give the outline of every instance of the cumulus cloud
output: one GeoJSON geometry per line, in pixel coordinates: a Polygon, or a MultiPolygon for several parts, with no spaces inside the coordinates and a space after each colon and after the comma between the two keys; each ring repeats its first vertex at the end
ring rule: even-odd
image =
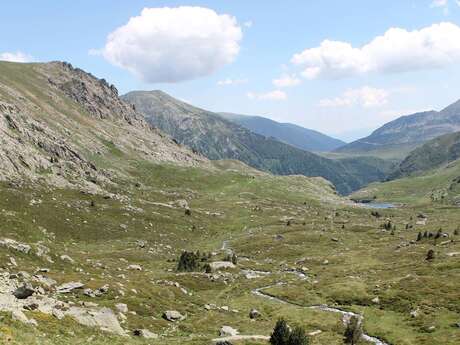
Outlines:
{"type": "Polygon", "coordinates": [[[365,86],[357,89],[350,89],[344,92],[341,96],[333,98],[327,98],[320,100],[319,105],[321,107],[348,107],[357,105],[366,108],[382,106],[388,102],[389,92],[383,89],[381,89],[365,86]]]}
{"type": "Polygon", "coordinates": [[[174,8],[144,8],[139,16],[133,17],[124,25],[118,28],[108,36],[106,44],[101,53],[110,63],[128,70],[144,81],[153,83],[160,82],[177,82],[209,75],[225,65],[233,62],[240,50],[239,42],[242,37],[242,31],[235,18],[226,14],[218,14],[209,8],[183,6],[174,8]]]}
{"type": "Polygon", "coordinates": [[[0,53],[0,60],[12,62],[19,62],[23,63],[30,62],[34,61],[33,57],[29,55],[19,51],[15,52],[6,52],[0,53]]]}
{"type": "Polygon", "coordinates": [[[287,99],[287,94],[284,92],[280,90],[275,90],[270,92],[264,93],[257,93],[251,92],[247,93],[247,97],[250,99],[255,100],[266,100],[279,101],[283,101],[287,99]]]}
{"type": "Polygon", "coordinates": [[[433,7],[443,7],[448,5],[448,0],[433,0],[430,6],[433,7]]]}
{"type": "Polygon", "coordinates": [[[249,20],[249,21],[244,22],[243,25],[248,28],[251,28],[253,26],[253,22],[249,20]]]}
{"type": "Polygon", "coordinates": [[[300,53],[294,55],[291,60],[293,64],[301,66],[303,70],[302,75],[308,79],[323,78],[333,79],[372,73],[397,73],[418,70],[441,68],[458,63],[460,63],[460,27],[452,23],[446,22],[427,27],[420,30],[409,31],[399,28],[391,28],[383,35],[375,38],[367,44],[357,48],[346,42],[326,40],[321,43],[319,47],[307,49],[300,53]]]}
{"type": "Polygon", "coordinates": [[[290,75],[284,74],[286,75],[282,75],[280,78],[272,80],[273,85],[275,85],[277,87],[282,88],[294,86],[299,85],[301,82],[301,80],[294,75],[290,75]]]}
{"type": "Polygon", "coordinates": [[[244,84],[248,83],[248,79],[236,79],[226,78],[228,79],[221,80],[217,82],[217,85],[221,86],[238,85],[244,84]]]}

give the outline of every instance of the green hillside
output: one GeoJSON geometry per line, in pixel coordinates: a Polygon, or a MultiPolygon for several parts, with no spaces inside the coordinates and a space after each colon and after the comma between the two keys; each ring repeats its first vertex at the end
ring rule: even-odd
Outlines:
{"type": "Polygon", "coordinates": [[[332,182],[340,193],[347,194],[373,181],[384,179],[389,170],[385,163],[378,161],[376,165],[372,165],[370,160],[360,158],[355,161],[349,160],[339,161],[331,160],[286,144],[270,137],[266,137],[252,132],[242,126],[229,121],[216,114],[190,105],[174,98],[160,91],[135,91],[123,96],[124,100],[134,105],[137,110],[144,114],[146,118],[150,123],[173,137],[174,139],[213,160],[220,159],[237,159],[255,168],[276,174],[283,175],[298,174],[308,176],[321,176],[332,182]],[[355,169],[361,165],[362,169],[355,169]]]}

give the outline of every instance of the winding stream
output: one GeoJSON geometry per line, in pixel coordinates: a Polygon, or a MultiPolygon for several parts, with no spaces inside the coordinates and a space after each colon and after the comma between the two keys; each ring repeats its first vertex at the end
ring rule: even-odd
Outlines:
{"type": "MultiPolygon", "coordinates": [[[[263,290],[271,288],[277,286],[284,285],[282,282],[277,284],[263,287],[252,290],[252,293],[257,296],[276,302],[284,304],[290,305],[301,308],[310,309],[314,309],[323,311],[328,312],[338,313],[344,316],[349,316],[347,317],[355,316],[359,316],[358,314],[351,312],[327,306],[328,305],[318,305],[307,307],[302,306],[298,304],[292,303],[282,299],[273,296],[269,294],[264,292],[263,290]]],[[[370,342],[376,345],[391,345],[375,337],[365,334],[363,334],[362,337],[363,340],[370,342]]]]}
{"type": "MultiPolygon", "coordinates": [[[[359,316],[358,314],[325,305],[315,305],[307,307],[284,300],[271,295],[262,291],[273,287],[285,285],[285,283],[281,282],[276,284],[253,289],[251,293],[259,297],[267,299],[271,301],[283,304],[294,306],[299,308],[310,309],[314,309],[326,312],[331,312],[340,314],[347,317],[355,316],[359,316]]],[[[378,338],[371,336],[367,334],[363,333],[362,338],[364,340],[372,343],[376,345],[391,345],[385,342],[378,338]]],[[[264,271],[260,271],[246,270],[245,273],[252,273],[259,274],[263,276],[269,275],[273,272],[264,271]]],[[[285,271],[282,273],[294,273],[299,276],[300,279],[306,279],[306,275],[295,271],[285,271]]],[[[225,250],[229,249],[229,240],[223,241],[222,245],[221,250],[225,250]]]]}

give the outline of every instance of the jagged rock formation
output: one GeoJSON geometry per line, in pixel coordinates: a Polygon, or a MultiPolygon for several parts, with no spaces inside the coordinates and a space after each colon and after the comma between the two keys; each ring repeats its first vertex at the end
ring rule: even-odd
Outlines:
{"type": "Polygon", "coordinates": [[[117,174],[123,174],[123,170],[128,167],[128,160],[137,158],[155,162],[170,162],[183,165],[192,165],[206,164],[206,159],[177,144],[147,123],[134,109],[119,98],[117,89],[112,85],[66,63],[58,62],[43,64],[23,64],[0,62],[0,180],[43,180],[60,186],[77,185],[94,190],[107,183],[117,174]]]}

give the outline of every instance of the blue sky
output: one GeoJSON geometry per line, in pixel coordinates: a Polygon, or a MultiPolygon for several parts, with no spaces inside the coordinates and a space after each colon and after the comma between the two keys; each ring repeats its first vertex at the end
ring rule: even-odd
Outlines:
{"type": "Polygon", "coordinates": [[[39,1],[4,1],[0,15],[0,58],[9,59],[22,52],[21,59],[38,61],[65,60],[115,84],[122,93],[139,89],[161,89],[180,99],[210,110],[267,116],[278,121],[295,123],[346,139],[352,139],[371,130],[396,117],[421,110],[440,109],[460,98],[460,92],[456,86],[460,73],[460,33],[460,7],[457,0],[315,1],[238,1],[123,1],[119,0],[39,1]],[[106,47],[108,35],[128,23],[131,17],[140,17],[139,24],[126,27],[114,37],[112,49],[106,47]],[[341,45],[321,45],[324,40],[339,41],[355,49],[349,50],[341,45]],[[127,43],[133,30],[141,35],[128,50],[127,43]],[[374,39],[387,33],[390,28],[401,28],[387,35],[386,44],[374,39]],[[148,33],[153,21],[161,27],[161,34],[148,33]],[[168,6],[172,11],[156,11],[141,13],[144,8],[158,9],[168,6]],[[209,42],[196,38],[203,32],[209,33],[209,42]],[[179,6],[190,6],[190,10],[176,11],[179,6]],[[205,8],[212,11],[193,11],[193,7],[205,8]],[[283,76],[285,83],[273,82],[283,76]],[[163,49],[170,50],[169,55],[163,54],[163,49]],[[217,26],[208,24],[215,20],[217,26]]]}

